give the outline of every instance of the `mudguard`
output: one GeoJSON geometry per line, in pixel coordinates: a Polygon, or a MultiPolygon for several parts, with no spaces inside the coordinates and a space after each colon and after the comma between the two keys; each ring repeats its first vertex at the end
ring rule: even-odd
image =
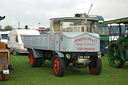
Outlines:
{"type": "Polygon", "coordinates": [[[29,52],[32,50],[34,54],[34,57],[37,58],[42,58],[43,56],[43,51],[41,50],[31,48],[33,49],[29,50],[29,52]]]}
{"type": "Polygon", "coordinates": [[[64,58],[64,54],[60,52],[56,51],[57,52],[54,52],[58,54],[60,58],[64,58]]]}

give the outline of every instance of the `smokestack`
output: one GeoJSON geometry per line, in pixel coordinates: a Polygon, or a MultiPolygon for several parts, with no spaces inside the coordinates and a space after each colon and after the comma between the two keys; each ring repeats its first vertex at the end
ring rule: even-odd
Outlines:
{"type": "Polygon", "coordinates": [[[74,15],[76,16],[74,17],[86,17],[86,13],[78,13],[74,15]]]}

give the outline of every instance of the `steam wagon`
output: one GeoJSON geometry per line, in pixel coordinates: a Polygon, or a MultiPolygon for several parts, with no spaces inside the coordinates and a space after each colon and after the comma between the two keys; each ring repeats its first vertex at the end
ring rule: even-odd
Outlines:
{"type": "Polygon", "coordinates": [[[111,39],[110,39],[111,41],[109,45],[108,54],[108,58],[109,62],[112,67],[119,68],[123,67],[124,64],[127,60],[128,62],[128,17],[124,17],[126,18],[121,18],[108,21],[104,22],[106,24],[110,24],[110,33],[111,39]],[[117,26],[117,28],[114,27],[116,24],[117,26]],[[114,26],[112,25],[114,24],[114,26]],[[114,32],[115,31],[117,32],[114,32]]]}
{"type": "Polygon", "coordinates": [[[44,60],[48,60],[52,61],[52,65],[55,76],[62,77],[64,74],[65,67],[69,67],[71,65],[75,68],[80,68],[89,67],[90,73],[95,75],[99,75],[101,73],[102,67],[101,57],[100,48],[100,37],[98,33],[98,27],[95,23],[99,21],[96,19],[89,18],[75,17],[63,17],[61,18],[54,18],[50,19],[50,33],[46,34],[36,35],[25,35],[24,38],[24,47],[28,49],[29,52],[30,64],[31,67],[39,67],[46,61],[44,60]]]}

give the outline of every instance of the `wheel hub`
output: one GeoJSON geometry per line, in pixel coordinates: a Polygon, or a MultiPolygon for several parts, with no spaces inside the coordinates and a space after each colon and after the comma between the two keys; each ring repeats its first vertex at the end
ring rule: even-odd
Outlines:
{"type": "Polygon", "coordinates": [[[56,57],[54,61],[54,69],[55,73],[59,73],[59,61],[56,57]]]}
{"type": "Polygon", "coordinates": [[[117,52],[115,52],[114,55],[115,57],[117,54],[117,52]]]}
{"type": "Polygon", "coordinates": [[[55,68],[57,68],[57,63],[55,63],[55,68]]]}

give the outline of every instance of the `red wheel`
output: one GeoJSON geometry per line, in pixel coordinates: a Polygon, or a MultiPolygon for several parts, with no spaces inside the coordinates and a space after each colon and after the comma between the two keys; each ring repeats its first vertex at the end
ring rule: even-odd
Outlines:
{"type": "Polygon", "coordinates": [[[54,70],[57,75],[59,72],[59,60],[56,58],[55,57],[54,64],[54,70]]]}
{"type": "Polygon", "coordinates": [[[41,67],[42,63],[44,63],[45,59],[44,61],[42,58],[36,58],[35,59],[34,54],[32,50],[29,51],[30,64],[31,67],[41,67]],[[43,61],[44,62],[42,62],[42,61],[43,61]]]}
{"type": "Polygon", "coordinates": [[[96,71],[96,67],[90,67],[91,72],[95,72],[96,71]]]}
{"type": "Polygon", "coordinates": [[[30,58],[30,64],[33,65],[33,53],[31,51],[30,58]]]}
{"type": "Polygon", "coordinates": [[[102,64],[101,59],[100,59],[96,57],[92,57],[91,60],[90,64],[89,65],[89,69],[91,74],[98,75],[101,73],[102,68],[102,64]]]}
{"type": "Polygon", "coordinates": [[[57,54],[53,57],[52,63],[53,67],[53,69],[55,76],[62,77],[64,74],[65,66],[64,59],[60,58],[57,54]]]}

